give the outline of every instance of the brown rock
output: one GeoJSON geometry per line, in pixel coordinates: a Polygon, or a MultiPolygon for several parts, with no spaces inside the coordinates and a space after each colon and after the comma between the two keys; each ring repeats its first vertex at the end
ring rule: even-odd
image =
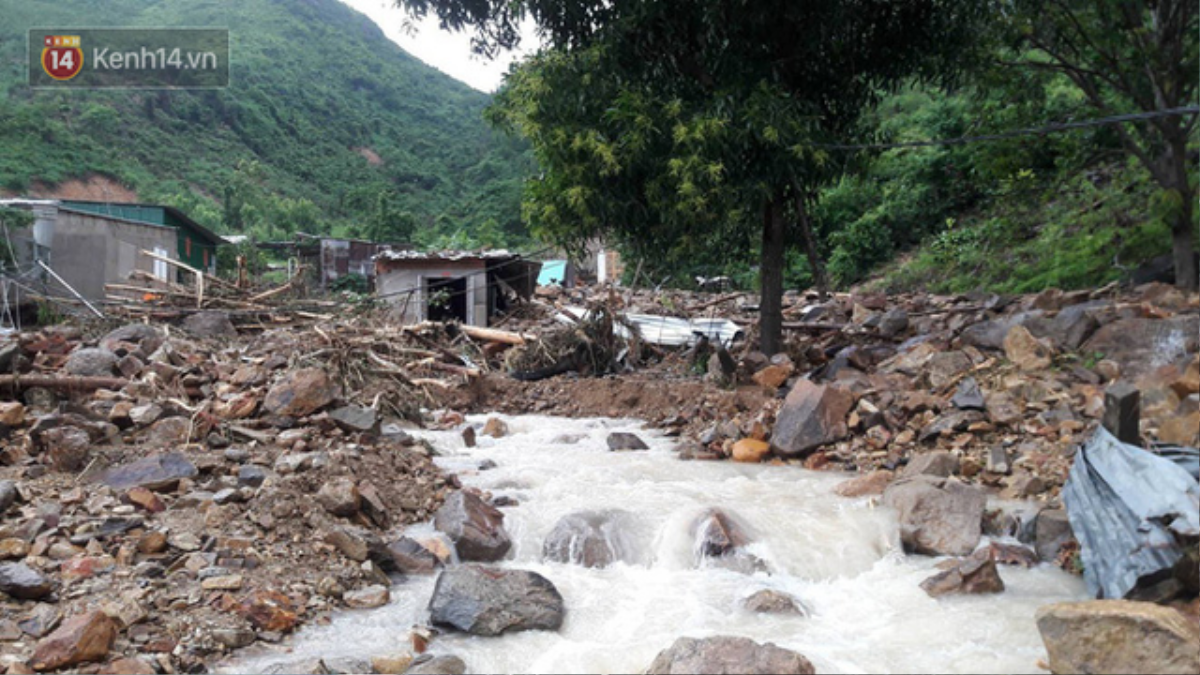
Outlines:
{"type": "Polygon", "coordinates": [[[25,420],[25,409],[22,403],[15,401],[2,401],[0,404],[0,424],[10,427],[17,427],[23,425],[25,420]]]}
{"type": "Polygon", "coordinates": [[[702,556],[717,557],[731,554],[737,549],[749,543],[750,538],[741,525],[726,513],[718,509],[711,509],[705,513],[697,520],[692,529],[697,535],[695,539],[701,542],[700,549],[702,556]]]}
{"type": "Polygon", "coordinates": [[[739,673],[749,675],[769,674],[792,675],[810,675],[815,672],[813,665],[802,655],[770,643],[760,644],[743,637],[716,636],[702,639],[680,638],[671,647],[659,653],[647,671],[647,675],[671,675],[700,674],[723,675],[739,673]]]}
{"type": "Polygon", "coordinates": [[[358,512],[361,506],[361,497],[357,487],[353,481],[347,478],[338,478],[324,484],[318,492],[316,498],[319,503],[330,513],[337,516],[348,517],[352,516],[358,512]]]}
{"type": "Polygon", "coordinates": [[[1023,371],[1028,372],[1046,369],[1050,366],[1053,350],[1049,344],[1036,338],[1024,326],[1018,325],[1010,329],[1004,341],[1004,348],[1006,357],[1023,371]]]}
{"type": "Polygon", "coordinates": [[[1183,374],[1169,385],[1179,398],[1183,399],[1192,394],[1200,393],[1200,355],[1190,361],[1186,367],[1183,374]]]}
{"type": "Polygon", "coordinates": [[[41,435],[41,440],[45,447],[51,464],[57,471],[72,472],[83,469],[87,462],[91,445],[90,438],[86,431],[72,426],[63,426],[45,430],[41,435]]]}
{"type": "Polygon", "coordinates": [[[375,656],[371,658],[371,665],[373,672],[382,675],[400,675],[406,672],[414,658],[412,654],[406,653],[394,654],[375,656]]]}
{"type": "Polygon", "coordinates": [[[105,613],[98,611],[95,611],[69,618],[56,630],[37,644],[31,663],[34,669],[40,671],[52,670],[83,663],[102,660],[106,658],[116,638],[119,629],[116,622],[105,613]]]}
{"type": "Polygon", "coordinates": [[[161,531],[149,531],[142,535],[137,542],[137,548],[140,553],[147,554],[156,554],[165,551],[167,547],[167,537],[165,533],[161,531]]]}
{"type": "Polygon", "coordinates": [[[1101,326],[1084,344],[1080,351],[1087,354],[1103,353],[1106,358],[1119,365],[1114,377],[1108,377],[1109,373],[1102,370],[1099,363],[1096,369],[1110,380],[1114,380],[1121,376],[1133,381],[1161,366],[1161,359],[1168,349],[1177,350],[1178,356],[1197,352],[1197,343],[1200,339],[1200,317],[1191,313],[1166,319],[1138,318],[1121,319],[1101,326]]]}
{"type": "Polygon", "coordinates": [[[1004,592],[1004,585],[998,573],[995,559],[992,557],[990,549],[983,549],[985,555],[969,557],[958,562],[951,568],[943,571],[923,581],[920,585],[931,597],[938,597],[949,594],[988,594],[1004,592]]]}
{"type": "Polygon", "coordinates": [[[1048,653],[1050,670],[1054,673],[1167,673],[1192,674],[1200,672],[1200,627],[1175,610],[1151,603],[1116,600],[1094,600],[1082,602],[1059,603],[1043,607],[1037,611],[1037,624],[1048,653]]]}
{"type": "Polygon", "coordinates": [[[763,441],[756,440],[751,438],[744,438],[733,444],[731,455],[733,460],[739,462],[755,463],[759,462],[770,453],[770,444],[763,441]]]}
{"type": "Polygon", "coordinates": [[[973,364],[967,354],[961,351],[951,351],[934,354],[925,364],[925,370],[930,386],[939,390],[954,381],[957,376],[971,368],[973,364]]]}
{"type": "Polygon", "coordinates": [[[325,371],[319,368],[304,368],[291,372],[271,387],[263,403],[264,408],[273,414],[294,417],[301,417],[317,411],[332,402],[336,392],[325,371]]]}
{"type": "Polygon", "coordinates": [[[871,495],[881,495],[892,480],[895,472],[884,469],[880,469],[845,481],[835,486],[834,492],[842,497],[853,498],[871,495]]]}
{"type": "Polygon", "coordinates": [[[772,433],[771,448],[781,457],[803,457],[822,445],[844,438],[849,431],[846,419],[854,403],[853,393],[837,385],[823,386],[803,379],[796,382],[780,410],[772,433]]]}
{"type": "Polygon", "coordinates": [[[126,494],[126,499],[132,504],[152,513],[158,513],[166,509],[164,504],[157,494],[144,487],[139,486],[130,489],[126,494]]]}
{"type": "Polygon", "coordinates": [[[499,418],[495,417],[490,417],[485,423],[481,435],[491,436],[495,438],[500,438],[506,436],[509,430],[507,424],[499,418]]]}
{"type": "Polygon", "coordinates": [[[30,547],[29,543],[22,539],[18,538],[6,538],[0,540],[0,560],[7,560],[24,558],[29,553],[30,547]]]}
{"type": "Polygon", "coordinates": [[[367,587],[347,592],[343,594],[343,600],[348,607],[356,609],[366,609],[379,607],[388,603],[390,599],[390,594],[388,589],[382,585],[372,585],[367,587]]]}
{"type": "Polygon", "coordinates": [[[749,611],[759,613],[805,615],[802,605],[792,596],[782,592],[769,589],[763,589],[752,594],[743,601],[743,607],[749,611]]]}
{"type": "Polygon", "coordinates": [[[290,631],[296,624],[298,619],[292,601],[286,596],[276,591],[263,590],[255,592],[238,606],[237,611],[259,630],[285,633],[290,631]]]}
{"type": "Polygon", "coordinates": [[[794,367],[790,363],[781,365],[771,365],[764,368],[755,373],[752,377],[753,381],[769,391],[774,391],[780,388],[794,372],[794,367]]]}
{"type": "Polygon", "coordinates": [[[121,658],[115,660],[108,664],[100,671],[102,675],[156,675],[158,671],[147,660],[140,658],[121,658]]]}

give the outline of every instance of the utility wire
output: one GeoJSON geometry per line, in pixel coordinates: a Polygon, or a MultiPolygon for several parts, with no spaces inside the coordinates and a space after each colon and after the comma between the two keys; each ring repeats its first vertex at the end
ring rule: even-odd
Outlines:
{"type": "Polygon", "coordinates": [[[1041,135],[1083,128],[1132,122],[1200,113],[1200,106],[1185,106],[1139,113],[1134,113],[1072,122],[1056,123],[1037,128],[1025,128],[990,134],[923,141],[900,142],[894,143],[836,144],[814,143],[811,147],[832,150],[880,150],[937,146],[960,145],[977,142],[1003,140],[1022,136],[1041,135]]]}

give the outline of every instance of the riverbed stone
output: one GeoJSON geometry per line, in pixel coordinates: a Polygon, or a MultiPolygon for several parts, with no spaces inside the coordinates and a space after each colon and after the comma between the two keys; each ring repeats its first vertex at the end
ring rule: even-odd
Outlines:
{"type": "Polygon", "coordinates": [[[1056,560],[1064,545],[1074,537],[1067,513],[1065,509],[1044,509],[1037,514],[1034,527],[1035,537],[1035,549],[1039,558],[1043,561],[1052,562],[1056,560]]]}
{"type": "Polygon", "coordinates": [[[356,609],[367,609],[380,607],[388,603],[390,599],[390,593],[387,587],[380,584],[375,584],[364,588],[346,592],[343,596],[343,600],[348,607],[356,609]]]}
{"type": "Polygon", "coordinates": [[[947,477],[958,473],[960,466],[960,460],[956,454],[945,451],[936,451],[916,455],[911,459],[900,475],[905,478],[920,475],[927,475],[941,477],[947,477]]]}
{"type": "Polygon", "coordinates": [[[494,568],[469,564],[446,569],[439,575],[430,604],[431,620],[434,625],[482,636],[495,636],[503,633],[537,629],[556,630],[561,626],[565,612],[562,596],[551,582],[541,575],[530,571],[494,568]]]}
{"type": "Polygon", "coordinates": [[[102,474],[100,480],[106,485],[118,490],[125,490],[135,487],[143,487],[156,491],[168,491],[173,489],[181,479],[196,477],[198,470],[184,455],[177,453],[165,453],[143,458],[130,463],[112,468],[102,474]]]}
{"type": "Polygon", "coordinates": [[[750,537],[739,523],[727,513],[719,509],[711,509],[703,514],[695,521],[692,530],[699,551],[702,556],[717,557],[732,554],[737,549],[749,543],[750,537]]]}
{"type": "Polygon", "coordinates": [[[488,562],[502,559],[512,546],[511,538],[503,526],[504,513],[485,502],[475,493],[461,490],[450,494],[435,514],[434,527],[449,536],[461,560],[488,562]]]}
{"type": "Polygon", "coordinates": [[[834,487],[834,492],[842,497],[853,498],[872,495],[881,495],[888,485],[894,478],[894,472],[886,469],[880,469],[846,480],[834,487]]]}
{"type": "Polygon", "coordinates": [[[702,674],[722,675],[739,673],[746,674],[773,674],[810,675],[815,672],[813,665],[801,654],[777,646],[772,643],[760,644],[744,637],[718,636],[701,639],[681,637],[667,649],[659,653],[647,671],[647,675],[669,675],[702,674]]]}
{"type": "Polygon", "coordinates": [[[1003,592],[1005,587],[999,573],[990,549],[981,549],[982,555],[974,555],[956,562],[951,567],[936,574],[921,582],[920,586],[933,598],[951,594],[991,594],[1003,592]]]}
{"type": "Polygon", "coordinates": [[[329,411],[330,418],[344,430],[349,432],[370,433],[377,433],[380,425],[380,419],[376,410],[370,407],[354,405],[347,405],[329,411]]]}
{"type": "Polygon", "coordinates": [[[69,618],[56,630],[37,644],[30,665],[37,671],[51,670],[84,663],[103,660],[108,654],[116,638],[119,628],[116,622],[102,611],[94,611],[69,618]]]}
{"type": "Polygon", "coordinates": [[[417,659],[404,671],[404,675],[463,675],[466,671],[466,664],[462,659],[454,655],[438,655],[432,656],[424,655],[417,659]]]}
{"type": "Polygon", "coordinates": [[[397,571],[406,574],[432,574],[441,562],[434,553],[417,541],[408,537],[402,537],[386,546],[397,571]]]}
{"type": "Polygon", "coordinates": [[[635,434],[627,432],[611,432],[606,440],[607,445],[610,451],[632,451],[645,450],[649,449],[647,444],[639,437],[635,434]]]}
{"type": "Polygon", "coordinates": [[[623,545],[622,532],[622,513],[614,511],[588,511],[569,514],[560,519],[548,535],[543,545],[543,558],[550,561],[577,564],[591,568],[602,568],[620,560],[628,561],[631,551],[623,545]]]}
{"type": "Polygon", "coordinates": [[[1090,600],[1092,601],[1058,603],[1040,608],[1035,618],[1048,654],[1050,670],[1054,673],[1200,673],[1200,626],[1174,609],[1152,603],[1117,600],[1090,600]]]}
{"type": "Polygon", "coordinates": [[[807,615],[802,603],[791,595],[780,591],[769,589],[764,589],[754,593],[743,600],[742,606],[749,611],[757,613],[791,615],[807,615]]]}
{"type": "Polygon", "coordinates": [[[734,443],[731,450],[731,457],[735,462],[756,463],[761,462],[770,452],[770,444],[764,441],[751,438],[743,438],[734,443]]]}
{"type": "Polygon", "coordinates": [[[198,337],[207,338],[237,338],[238,332],[231,320],[229,313],[222,311],[209,310],[191,314],[184,319],[182,326],[187,332],[198,337]]]}
{"type": "Polygon", "coordinates": [[[803,457],[821,446],[838,440],[846,436],[849,431],[846,419],[854,403],[854,396],[849,390],[837,385],[820,385],[801,378],[794,384],[778,414],[771,438],[771,445],[776,454],[786,458],[803,457]]]}
{"type": "Polygon", "coordinates": [[[362,502],[361,496],[357,486],[353,481],[347,478],[339,478],[327,482],[321,487],[316,496],[316,500],[330,513],[336,516],[347,517],[354,516],[360,509],[362,502]]]}
{"type": "Polygon", "coordinates": [[[921,475],[899,480],[891,484],[883,493],[883,503],[897,510],[899,517],[901,540],[907,550],[921,554],[962,556],[972,553],[980,538],[986,497],[981,490],[950,478],[921,475]]]}

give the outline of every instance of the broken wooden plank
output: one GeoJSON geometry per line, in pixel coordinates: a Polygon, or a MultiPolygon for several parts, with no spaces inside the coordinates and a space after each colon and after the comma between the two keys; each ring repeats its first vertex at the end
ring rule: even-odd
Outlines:
{"type": "Polygon", "coordinates": [[[480,327],[468,325],[459,325],[460,331],[469,337],[487,342],[496,342],[516,346],[524,345],[528,341],[536,339],[536,337],[531,335],[525,335],[514,332],[480,327]]]}

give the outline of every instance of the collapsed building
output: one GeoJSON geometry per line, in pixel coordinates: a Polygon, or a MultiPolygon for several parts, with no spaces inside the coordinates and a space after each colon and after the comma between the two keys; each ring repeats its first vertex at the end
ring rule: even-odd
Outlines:
{"type": "Polygon", "coordinates": [[[404,323],[415,323],[426,320],[453,321],[476,326],[488,326],[490,318],[507,311],[514,303],[532,298],[542,263],[523,259],[520,255],[503,250],[475,252],[465,251],[445,251],[423,252],[408,250],[388,250],[379,252],[374,258],[376,291],[379,298],[390,304],[404,323]]]}

